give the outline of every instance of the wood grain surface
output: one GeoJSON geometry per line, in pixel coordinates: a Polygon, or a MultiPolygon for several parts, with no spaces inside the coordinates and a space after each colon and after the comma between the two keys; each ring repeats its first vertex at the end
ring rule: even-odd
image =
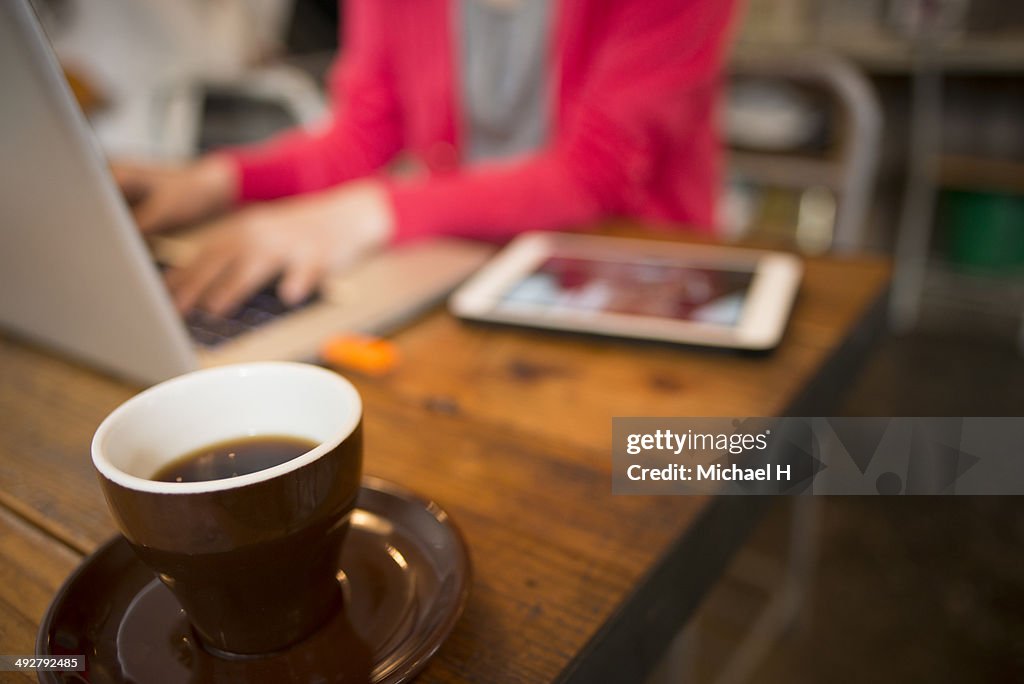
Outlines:
{"type": "MultiPolygon", "coordinates": [[[[596,339],[463,324],[440,310],[395,337],[405,360],[390,377],[353,379],[364,397],[366,436],[365,471],[415,490],[445,506],[467,538],[474,566],[473,592],[462,620],[423,675],[422,681],[538,682],[568,680],[619,647],[633,672],[647,671],[677,626],[713,580],[717,568],[740,541],[756,506],[695,497],[612,497],[610,491],[610,418],[617,415],[768,415],[784,413],[835,356],[885,291],[889,265],[880,258],[811,260],[792,322],[780,349],[769,355],[749,355],[596,339]],[[647,647],[631,641],[640,628],[655,630],[647,647]]],[[[14,577],[0,588],[0,652],[32,651],[37,621],[53,591],[77,560],[114,533],[88,458],[91,434],[105,414],[137,390],[17,341],[0,337],[0,578],[14,577]]]]}
{"type": "MultiPolygon", "coordinates": [[[[79,562],[80,556],[43,532],[0,507],[0,652],[6,655],[34,655],[37,628],[53,596],[65,578],[79,562]]],[[[36,682],[34,673],[0,672],[0,682],[36,682]]]]}

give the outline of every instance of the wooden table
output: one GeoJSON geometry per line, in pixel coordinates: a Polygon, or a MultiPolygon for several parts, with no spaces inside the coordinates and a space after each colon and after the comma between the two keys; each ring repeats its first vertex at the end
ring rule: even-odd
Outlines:
{"type": "MultiPolygon", "coordinates": [[[[742,416],[779,415],[827,415],[881,324],[890,269],[882,257],[810,259],[790,326],[779,349],[768,355],[746,355],[462,324],[440,309],[395,337],[405,361],[386,379],[352,378],[365,398],[366,473],[389,479],[434,498],[448,510],[467,537],[474,565],[473,588],[464,616],[419,680],[426,682],[635,681],[651,670],[674,633],[686,620],[743,539],[765,501],[755,497],[612,497],[610,471],[611,416],[621,415],[742,416]]],[[[0,653],[31,654],[37,626],[56,588],[82,557],[115,533],[91,469],[89,438],[103,416],[137,390],[12,339],[0,338],[0,653]]]]}

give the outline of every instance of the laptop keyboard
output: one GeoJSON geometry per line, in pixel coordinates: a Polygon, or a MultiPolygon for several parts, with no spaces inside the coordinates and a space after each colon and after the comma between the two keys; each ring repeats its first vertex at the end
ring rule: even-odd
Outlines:
{"type": "Polygon", "coordinates": [[[228,317],[217,316],[201,310],[194,310],[185,317],[185,323],[191,336],[195,342],[204,347],[214,347],[240,335],[251,331],[281,316],[301,309],[319,300],[319,295],[315,294],[294,306],[290,306],[277,297],[276,292],[277,283],[273,282],[238,308],[234,314],[228,317]]]}
{"type": "MultiPolygon", "coordinates": [[[[186,315],[184,321],[192,340],[202,347],[212,348],[240,335],[247,333],[286,314],[300,310],[320,300],[320,295],[316,291],[304,300],[295,305],[288,305],[276,295],[279,280],[275,279],[243,304],[230,316],[219,316],[197,309],[186,315]]],[[[155,265],[162,273],[169,269],[168,265],[158,260],[155,265]]]]}

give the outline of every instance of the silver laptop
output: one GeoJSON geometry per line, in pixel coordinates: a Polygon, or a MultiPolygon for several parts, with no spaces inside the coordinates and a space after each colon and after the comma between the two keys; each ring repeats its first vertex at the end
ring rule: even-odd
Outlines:
{"type": "MultiPolygon", "coordinates": [[[[184,321],[174,309],[150,249],[138,233],[129,210],[109,172],[106,161],[68,87],[54,55],[27,0],[0,1],[0,309],[0,326],[16,334],[62,351],[96,367],[134,381],[152,383],[201,366],[251,360],[312,358],[325,338],[343,332],[384,332],[436,303],[490,255],[488,246],[445,239],[388,251],[324,282],[316,299],[297,310],[288,310],[268,291],[258,295],[229,320],[200,316],[184,321]]],[[[188,244],[167,240],[157,246],[158,257],[172,262],[188,251],[188,244]]]]}

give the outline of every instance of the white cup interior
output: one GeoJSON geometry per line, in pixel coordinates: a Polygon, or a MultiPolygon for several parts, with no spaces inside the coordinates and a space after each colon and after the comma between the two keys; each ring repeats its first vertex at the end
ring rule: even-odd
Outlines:
{"type": "Polygon", "coordinates": [[[92,442],[92,459],[100,474],[120,485],[137,490],[177,494],[198,493],[233,488],[266,480],[306,465],[334,448],[354,431],[362,414],[361,400],[355,388],[341,376],[320,367],[305,364],[272,362],[224,366],[186,374],[152,387],[122,404],[101,423],[92,442]],[[315,441],[318,446],[300,457],[271,468],[241,476],[219,480],[179,483],[148,480],[164,465],[195,450],[230,439],[260,436],[291,436],[315,441]]]}

